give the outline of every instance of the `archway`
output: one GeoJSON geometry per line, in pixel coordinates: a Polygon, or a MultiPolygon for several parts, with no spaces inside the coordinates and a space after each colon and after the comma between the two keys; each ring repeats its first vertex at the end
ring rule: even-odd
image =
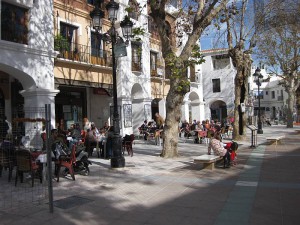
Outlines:
{"type": "Polygon", "coordinates": [[[144,119],[144,105],[143,107],[144,93],[142,87],[140,84],[137,83],[132,86],[131,94],[132,104],[132,125],[133,133],[137,133],[138,131],[138,127],[143,123],[144,119]]]}
{"type": "Polygon", "coordinates": [[[156,98],[152,100],[151,104],[151,108],[152,120],[155,120],[155,113],[159,113],[159,103],[161,100],[160,98],[156,98]]]}
{"type": "Polygon", "coordinates": [[[195,92],[194,91],[189,94],[189,121],[191,122],[193,120],[200,121],[200,100],[199,95],[195,92]]]}
{"type": "Polygon", "coordinates": [[[227,107],[226,103],[220,100],[218,100],[214,102],[210,105],[211,117],[211,119],[215,121],[215,122],[219,121],[220,122],[224,122],[225,119],[226,121],[227,115],[227,107]]]}

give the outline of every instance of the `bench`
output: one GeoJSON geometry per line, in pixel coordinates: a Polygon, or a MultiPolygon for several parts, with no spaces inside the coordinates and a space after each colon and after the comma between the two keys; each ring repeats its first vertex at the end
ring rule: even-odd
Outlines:
{"type": "Polygon", "coordinates": [[[277,137],[270,137],[266,138],[267,141],[271,141],[273,145],[274,142],[276,146],[278,142],[279,144],[284,137],[285,139],[285,136],[279,136],[277,137]]]}
{"type": "Polygon", "coordinates": [[[210,155],[206,154],[204,155],[199,156],[195,158],[194,159],[194,163],[203,163],[203,169],[208,169],[213,170],[215,167],[215,162],[219,161],[219,160],[223,159],[223,157],[214,155],[210,155]]]}

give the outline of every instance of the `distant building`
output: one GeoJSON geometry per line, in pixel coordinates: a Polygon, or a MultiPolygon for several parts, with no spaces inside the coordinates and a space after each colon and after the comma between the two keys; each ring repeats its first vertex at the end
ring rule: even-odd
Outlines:
{"type": "Polygon", "coordinates": [[[219,121],[223,121],[234,115],[234,101],[235,97],[234,90],[234,78],[236,74],[236,71],[228,54],[228,49],[213,49],[209,50],[205,50],[201,52],[205,57],[205,61],[202,65],[203,92],[203,96],[205,101],[205,119],[211,119],[219,121]]]}
{"type": "MultiPolygon", "coordinates": [[[[274,120],[285,121],[286,115],[287,104],[287,100],[288,96],[284,89],[280,84],[281,78],[273,76],[267,81],[262,83],[260,87],[260,93],[258,93],[258,88],[254,80],[253,75],[250,80],[251,82],[251,88],[254,98],[254,115],[258,115],[258,95],[261,99],[260,104],[261,116],[272,121],[274,120]]],[[[261,73],[264,78],[262,79],[267,79],[268,75],[265,69],[261,69],[261,73]]],[[[252,67],[252,76],[255,71],[255,67],[252,67]]]]}

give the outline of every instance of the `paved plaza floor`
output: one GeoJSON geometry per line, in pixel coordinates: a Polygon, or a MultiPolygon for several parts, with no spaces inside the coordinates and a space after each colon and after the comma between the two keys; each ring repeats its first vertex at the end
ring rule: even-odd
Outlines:
{"type": "MultiPolygon", "coordinates": [[[[250,131],[246,141],[239,142],[237,165],[224,169],[218,166],[213,170],[203,170],[201,165],[193,164],[193,158],[207,152],[207,144],[194,144],[192,140],[180,141],[179,148],[180,157],[172,159],[164,159],[159,156],[162,147],[139,140],[135,141],[133,158],[125,154],[126,167],[121,169],[111,169],[109,160],[100,159],[96,158],[96,153],[91,159],[93,163],[90,167],[91,171],[90,176],[76,175],[76,181],[61,177],[60,182],[53,182],[54,190],[54,212],[49,214],[49,205],[46,200],[29,206],[4,209],[0,209],[0,225],[22,225],[26,224],[61,225],[81,224],[88,225],[209,225],[215,224],[226,225],[296,225],[300,224],[300,134],[295,131],[300,128],[287,129],[281,125],[263,128],[265,133],[258,136],[258,146],[250,149],[250,131]],[[286,135],[280,145],[271,145],[266,141],[267,137],[281,136],[286,135]]],[[[4,178],[0,178],[2,185],[4,178]]]]}

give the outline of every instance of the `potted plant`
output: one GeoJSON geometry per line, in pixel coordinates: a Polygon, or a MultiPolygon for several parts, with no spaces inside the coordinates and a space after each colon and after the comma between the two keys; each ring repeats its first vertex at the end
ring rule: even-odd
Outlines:
{"type": "Polygon", "coordinates": [[[55,36],[54,41],[54,49],[55,51],[59,51],[60,53],[61,54],[65,55],[65,53],[70,51],[70,44],[67,39],[63,36],[59,34],[55,36]]]}

